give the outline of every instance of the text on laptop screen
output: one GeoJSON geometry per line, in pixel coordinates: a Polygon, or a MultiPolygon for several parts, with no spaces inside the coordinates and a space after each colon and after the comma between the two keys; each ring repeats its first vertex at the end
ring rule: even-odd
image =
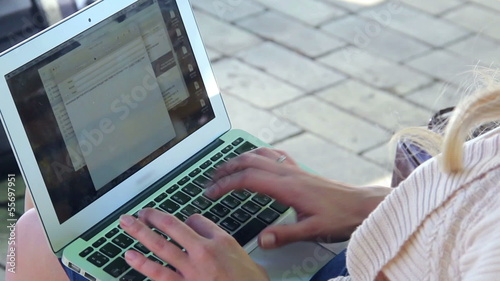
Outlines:
{"type": "Polygon", "coordinates": [[[60,222],[61,224],[215,117],[177,7],[174,0],[146,0],[138,2],[9,74],[6,78],[60,222]]]}

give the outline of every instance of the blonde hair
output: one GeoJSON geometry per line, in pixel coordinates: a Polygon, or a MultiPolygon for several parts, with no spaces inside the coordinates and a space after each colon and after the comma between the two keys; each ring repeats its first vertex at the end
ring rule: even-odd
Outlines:
{"type": "Polygon", "coordinates": [[[432,131],[426,128],[410,128],[404,129],[394,135],[393,140],[398,140],[412,143],[429,153],[432,157],[441,153],[440,160],[443,171],[447,173],[460,173],[463,169],[463,145],[466,140],[471,137],[473,131],[480,126],[490,122],[498,122],[500,119],[500,88],[487,87],[463,98],[454,109],[444,130],[444,134],[432,131]]]}

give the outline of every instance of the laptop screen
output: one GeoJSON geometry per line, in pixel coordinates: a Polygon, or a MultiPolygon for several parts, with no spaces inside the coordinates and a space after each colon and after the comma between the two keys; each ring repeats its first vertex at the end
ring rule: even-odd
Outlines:
{"type": "Polygon", "coordinates": [[[61,224],[93,202],[214,118],[214,113],[176,4],[174,0],[143,0],[134,4],[5,76],[58,217],[61,224]]]}

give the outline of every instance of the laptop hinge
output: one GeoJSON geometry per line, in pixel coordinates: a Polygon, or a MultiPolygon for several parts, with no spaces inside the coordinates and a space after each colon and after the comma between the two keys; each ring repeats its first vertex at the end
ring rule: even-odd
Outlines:
{"type": "Polygon", "coordinates": [[[221,139],[217,139],[208,145],[193,156],[184,162],[179,166],[159,180],[150,187],[140,194],[133,198],[110,215],[83,234],[81,238],[88,241],[111,223],[117,220],[122,214],[126,213],[148,197],[164,186],[195,163],[207,155],[217,147],[225,143],[221,139]]]}

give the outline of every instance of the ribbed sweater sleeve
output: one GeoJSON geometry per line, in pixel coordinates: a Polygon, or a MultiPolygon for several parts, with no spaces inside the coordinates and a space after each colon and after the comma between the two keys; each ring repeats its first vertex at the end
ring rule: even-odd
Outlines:
{"type": "MultiPolygon", "coordinates": [[[[498,280],[500,275],[500,198],[497,193],[500,188],[500,128],[485,137],[474,140],[465,146],[464,157],[465,171],[458,174],[450,175],[440,172],[438,160],[433,158],[416,169],[395,191],[390,194],[353,234],[347,253],[347,266],[351,276],[349,280],[375,280],[381,270],[390,280],[498,280]]],[[[338,281],[347,279],[338,278],[333,280],[338,281]]]]}

